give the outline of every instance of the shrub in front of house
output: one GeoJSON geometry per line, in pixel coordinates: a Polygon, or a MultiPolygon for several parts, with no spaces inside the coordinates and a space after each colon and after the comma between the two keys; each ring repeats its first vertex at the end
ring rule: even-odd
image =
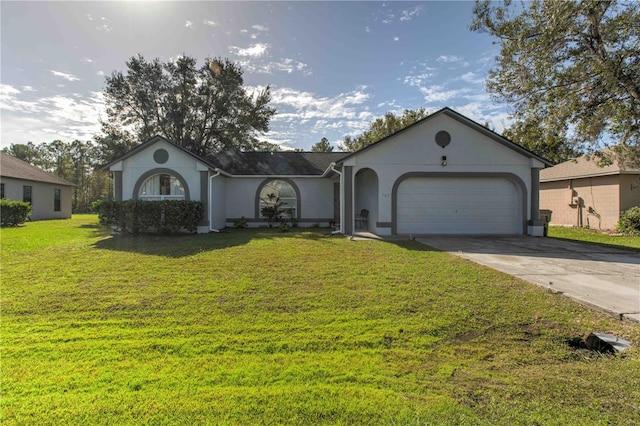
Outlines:
{"type": "Polygon", "coordinates": [[[625,211],[618,222],[617,231],[624,234],[634,236],[640,236],[640,207],[636,206],[625,211]]]}
{"type": "Polygon", "coordinates": [[[137,200],[127,200],[122,202],[110,201],[105,201],[95,204],[94,207],[98,213],[99,220],[102,225],[114,227],[122,232],[134,234],[143,233],[150,233],[169,234],[183,232],[195,232],[199,223],[203,218],[205,208],[203,202],[178,200],[147,201],[137,200]]]}
{"type": "Polygon", "coordinates": [[[22,224],[27,221],[32,211],[32,206],[28,203],[19,201],[15,201],[4,199],[0,199],[0,222],[2,226],[16,226],[22,224]]]}

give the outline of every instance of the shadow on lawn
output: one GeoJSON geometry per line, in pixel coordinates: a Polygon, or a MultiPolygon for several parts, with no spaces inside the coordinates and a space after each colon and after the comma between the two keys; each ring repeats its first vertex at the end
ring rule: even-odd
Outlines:
{"type": "Polygon", "coordinates": [[[271,240],[281,238],[302,238],[310,240],[316,240],[326,238],[330,231],[324,233],[320,230],[309,231],[300,229],[284,233],[274,228],[261,228],[257,229],[226,229],[219,233],[200,234],[196,235],[192,234],[170,235],[165,236],[155,235],[116,235],[96,242],[93,246],[98,249],[111,250],[177,258],[190,256],[200,253],[245,245],[252,241],[259,240],[271,240]]]}
{"type": "Polygon", "coordinates": [[[91,232],[90,236],[93,237],[105,237],[110,235],[110,233],[109,229],[101,225],[97,224],[83,224],[79,226],[78,227],[78,228],[83,229],[87,229],[91,230],[91,232]]]}

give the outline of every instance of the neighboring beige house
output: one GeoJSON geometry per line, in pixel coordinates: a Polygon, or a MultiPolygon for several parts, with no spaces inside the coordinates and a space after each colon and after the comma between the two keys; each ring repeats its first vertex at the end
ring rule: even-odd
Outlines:
{"type": "Polygon", "coordinates": [[[0,152],[0,198],[18,201],[30,202],[32,206],[32,212],[30,220],[57,219],[69,218],[72,214],[72,192],[75,185],[5,153],[0,152]]]}
{"type": "Polygon", "coordinates": [[[614,230],[622,213],[631,207],[640,205],[640,168],[630,168],[617,164],[601,167],[592,160],[582,156],[575,160],[571,160],[540,171],[540,209],[552,210],[550,225],[586,227],[599,230],[614,230]]]}
{"type": "Polygon", "coordinates": [[[542,235],[544,228],[539,219],[539,171],[550,163],[449,108],[444,108],[408,127],[355,153],[247,152],[222,153],[206,158],[196,156],[160,136],[156,136],[105,166],[113,177],[115,199],[119,201],[131,199],[184,199],[205,202],[207,213],[202,221],[199,232],[223,228],[243,219],[251,226],[267,225],[261,211],[272,193],[286,203],[286,214],[302,226],[335,224],[344,235],[352,235],[361,228],[377,235],[464,234],[521,234],[542,235]]]}

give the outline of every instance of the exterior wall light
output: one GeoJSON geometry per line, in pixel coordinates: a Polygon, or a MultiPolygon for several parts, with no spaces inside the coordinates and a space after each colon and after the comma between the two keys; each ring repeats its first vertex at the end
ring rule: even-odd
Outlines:
{"type": "Polygon", "coordinates": [[[447,158],[446,156],[442,156],[442,159],[441,164],[443,167],[447,165],[447,158]]]}

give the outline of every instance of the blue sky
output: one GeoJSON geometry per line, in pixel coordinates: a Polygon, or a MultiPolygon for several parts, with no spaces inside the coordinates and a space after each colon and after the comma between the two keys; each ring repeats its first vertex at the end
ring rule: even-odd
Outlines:
{"type": "Polygon", "coordinates": [[[499,132],[508,124],[507,106],[492,101],[484,89],[484,81],[500,48],[486,35],[468,31],[472,15],[473,1],[424,2],[21,2],[2,1],[0,5],[1,23],[1,141],[3,147],[14,143],[89,140],[100,129],[99,118],[104,116],[102,93],[105,77],[117,70],[126,71],[125,61],[136,54],[167,61],[182,55],[195,57],[201,65],[206,57],[226,57],[240,64],[244,71],[245,87],[252,91],[271,85],[272,104],[279,111],[272,121],[270,132],[260,138],[288,148],[308,149],[325,136],[334,146],[347,135],[355,136],[368,128],[368,123],[389,111],[400,113],[405,109],[426,108],[430,113],[447,106],[481,123],[489,122],[499,132]]]}

